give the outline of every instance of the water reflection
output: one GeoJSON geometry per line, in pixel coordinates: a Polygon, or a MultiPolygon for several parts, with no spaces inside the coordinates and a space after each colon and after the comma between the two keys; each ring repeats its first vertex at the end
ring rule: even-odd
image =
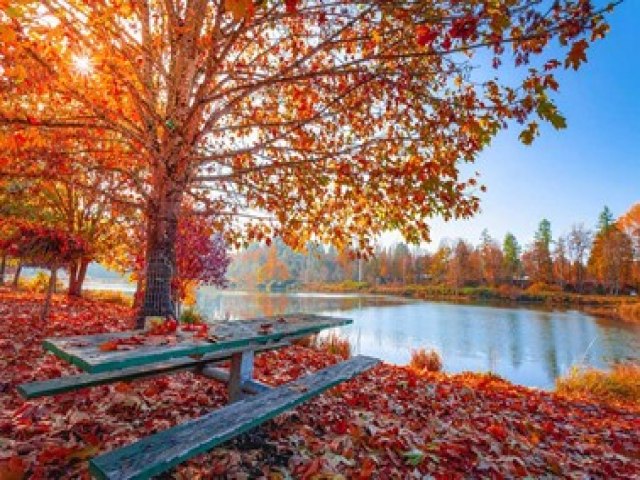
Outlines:
{"type": "Polygon", "coordinates": [[[547,388],[552,386],[555,378],[577,363],[604,367],[612,362],[630,359],[640,360],[640,326],[624,324],[592,317],[576,311],[544,311],[520,308],[500,308],[484,306],[407,301],[390,297],[314,294],[261,294],[237,292],[220,292],[210,289],[202,289],[198,296],[198,306],[210,319],[238,318],[294,312],[322,313],[352,318],[354,322],[351,326],[340,328],[340,334],[349,338],[354,352],[377,356],[389,362],[404,364],[408,361],[412,348],[433,347],[442,352],[445,369],[452,372],[467,370],[480,371],[491,370],[517,383],[547,388]]]}

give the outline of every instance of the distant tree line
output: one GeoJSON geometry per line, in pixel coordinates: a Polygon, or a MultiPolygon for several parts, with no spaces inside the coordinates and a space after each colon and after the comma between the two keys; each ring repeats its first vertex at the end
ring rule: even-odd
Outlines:
{"type": "Polygon", "coordinates": [[[572,292],[619,294],[637,290],[640,286],[640,202],[617,220],[606,206],[599,215],[597,224],[593,230],[581,224],[574,224],[569,232],[554,239],[550,222],[546,219],[541,220],[531,244],[522,247],[513,234],[507,233],[501,243],[484,230],[476,246],[464,239],[442,242],[435,253],[401,243],[386,248],[378,247],[373,258],[360,260],[347,250],[339,251],[332,247],[325,247],[309,243],[305,252],[295,252],[278,240],[268,246],[255,244],[236,254],[229,270],[229,278],[239,287],[250,287],[262,286],[274,281],[305,284],[353,281],[367,282],[371,285],[392,284],[406,285],[414,284],[444,285],[456,288],[483,286],[493,287],[508,286],[545,288],[572,292]]]}

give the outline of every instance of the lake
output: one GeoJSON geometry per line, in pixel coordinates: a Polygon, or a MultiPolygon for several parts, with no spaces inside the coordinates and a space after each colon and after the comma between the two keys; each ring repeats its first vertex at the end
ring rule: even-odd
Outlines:
{"type": "Polygon", "coordinates": [[[354,354],[372,355],[391,363],[406,364],[413,348],[436,348],[442,356],[445,370],[449,372],[472,371],[492,371],[515,383],[542,388],[553,388],[555,378],[577,364],[605,367],[615,362],[627,360],[640,361],[640,325],[626,324],[596,317],[577,311],[550,311],[528,308],[506,308],[490,306],[418,301],[371,295],[299,293],[273,294],[249,292],[221,291],[210,288],[201,288],[198,293],[198,309],[210,319],[237,318],[295,312],[304,312],[347,317],[354,320],[352,325],[338,329],[340,335],[349,339],[354,354]]]}

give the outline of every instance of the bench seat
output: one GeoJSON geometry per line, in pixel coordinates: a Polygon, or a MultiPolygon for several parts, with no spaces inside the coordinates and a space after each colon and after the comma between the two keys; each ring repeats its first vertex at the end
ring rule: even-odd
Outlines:
{"type": "Polygon", "coordinates": [[[177,465],[265,422],[334,386],[355,376],[371,368],[378,363],[379,359],[363,356],[357,356],[351,359],[319,371],[290,383],[277,387],[255,396],[249,397],[200,417],[142,439],[129,445],[93,458],[90,462],[90,473],[98,479],[146,479],[168,470],[177,465]]]}
{"type": "MultiPolygon", "coordinates": [[[[29,399],[58,394],[80,389],[121,381],[125,381],[171,373],[183,370],[192,370],[201,369],[211,363],[229,358],[234,354],[246,351],[246,347],[224,350],[203,356],[199,358],[183,357],[160,362],[152,364],[93,374],[86,373],[27,383],[18,386],[17,390],[23,397],[29,399]]],[[[259,351],[278,348],[288,345],[288,342],[276,342],[253,347],[255,351],[259,351]]]]}

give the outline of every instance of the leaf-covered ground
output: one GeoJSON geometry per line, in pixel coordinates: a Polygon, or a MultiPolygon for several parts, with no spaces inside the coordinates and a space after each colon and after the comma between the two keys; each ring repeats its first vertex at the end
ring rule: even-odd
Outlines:
{"type": "MultiPolygon", "coordinates": [[[[418,375],[408,369],[385,364],[262,426],[255,431],[182,465],[167,476],[182,479],[213,478],[290,478],[321,479],[352,478],[511,478],[515,477],[580,478],[640,478],[640,412],[569,401],[548,393],[515,386],[488,375],[468,374],[449,376],[442,374],[418,375]]],[[[217,382],[186,373],[99,387],[32,401],[23,401],[15,391],[19,383],[78,372],[41,349],[40,342],[44,336],[90,333],[131,328],[129,309],[82,300],[57,299],[52,320],[45,326],[38,321],[39,304],[32,294],[16,294],[0,289],[0,479],[87,477],[87,458],[213,410],[226,402],[225,388],[217,382]]],[[[339,360],[328,354],[298,346],[259,355],[256,359],[258,378],[269,383],[281,383],[339,360]]]]}

